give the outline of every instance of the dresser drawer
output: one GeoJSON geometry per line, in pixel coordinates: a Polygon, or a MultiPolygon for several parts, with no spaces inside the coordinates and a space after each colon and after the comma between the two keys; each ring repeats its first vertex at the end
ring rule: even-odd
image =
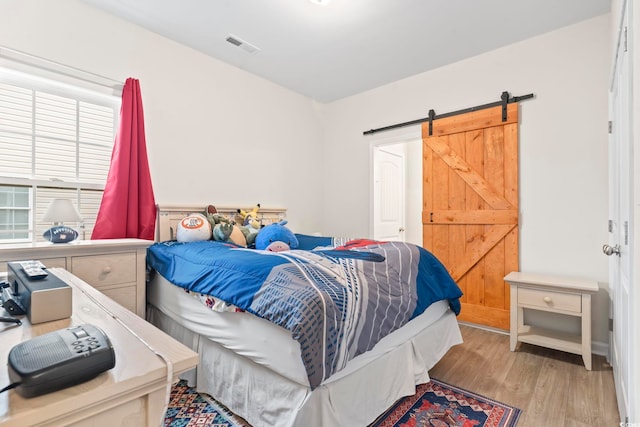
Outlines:
{"type": "Polygon", "coordinates": [[[116,288],[101,290],[103,294],[109,297],[122,306],[135,313],[136,311],[136,286],[129,286],[127,287],[116,288]]]}
{"type": "Polygon", "coordinates": [[[581,294],[574,294],[538,289],[518,288],[518,305],[522,305],[559,310],[578,313],[582,313],[581,294]]]}
{"type": "MultiPolygon", "coordinates": [[[[10,261],[17,261],[32,260],[32,259],[41,261],[47,268],[55,268],[57,267],[62,268],[66,268],[66,258],[20,258],[18,259],[13,259],[10,261]]],[[[7,273],[7,262],[2,262],[0,266],[0,273],[7,273]]]]}
{"type": "Polygon", "coordinates": [[[118,254],[109,254],[90,256],[72,257],[71,262],[71,272],[76,276],[82,279],[96,288],[119,284],[136,282],[136,253],[120,253],[118,254]]]}
{"type": "Polygon", "coordinates": [[[64,258],[50,258],[48,259],[37,259],[40,261],[44,264],[46,268],[65,268],[66,270],[66,259],[64,258]]]}

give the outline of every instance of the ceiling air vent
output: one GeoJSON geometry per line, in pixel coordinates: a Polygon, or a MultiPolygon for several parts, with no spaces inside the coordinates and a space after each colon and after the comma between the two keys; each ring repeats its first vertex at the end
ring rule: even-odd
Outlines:
{"type": "Polygon", "coordinates": [[[237,47],[238,47],[247,52],[251,54],[254,54],[260,50],[257,46],[251,44],[243,40],[236,36],[230,34],[226,39],[226,41],[237,47]]]}

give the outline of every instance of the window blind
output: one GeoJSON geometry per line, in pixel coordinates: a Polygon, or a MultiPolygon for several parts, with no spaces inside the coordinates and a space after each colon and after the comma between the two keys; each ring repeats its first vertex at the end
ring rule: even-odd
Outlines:
{"type": "Polygon", "coordinates": [[[42,233],[53,224],[43,224],[41,219],[52,198],[67,198],[72,199],[83,219],[83,224],[68,224],[89,238],[94,224],[109,168],[120,103],[120,98],[89,91],[79,87],[0,68],[0,242],[31,241],[42,240],[42,233]]]}

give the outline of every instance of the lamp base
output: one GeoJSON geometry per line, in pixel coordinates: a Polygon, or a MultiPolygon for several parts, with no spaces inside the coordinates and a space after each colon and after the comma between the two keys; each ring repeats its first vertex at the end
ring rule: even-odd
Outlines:
{"type": "Polygon", "coordinates": [[[65,243],[70,242],[77,239],[79,235],[77,231],[72,228],[63,225],[51,227],[43,233],[43,237],[47,240],[53,243],[65,243]]]}

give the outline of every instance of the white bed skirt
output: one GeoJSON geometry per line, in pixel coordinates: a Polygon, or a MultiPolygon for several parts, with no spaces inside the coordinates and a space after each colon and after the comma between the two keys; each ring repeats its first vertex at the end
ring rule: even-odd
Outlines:
{"type": "MultiPolygon", "coordinates": [[[[452,346],[462,343],[460,331],[454,312],[448,310],[437,320],[401,344],[346,375],[335,377],[311,391],[308,385],[299,384],[263,366],[185,328],[150,304],[147,317],[150,322],[200,354],[196,377],[197,390],[211,395],[255,427],[268,426],[300,427],[345,426],[367,426],[401,397],[415,394],[415,385],[429,382],[428,370],[436,364],[452,346]]],[[[193,375],[187,378],[193,386],[193,375]]]]}

